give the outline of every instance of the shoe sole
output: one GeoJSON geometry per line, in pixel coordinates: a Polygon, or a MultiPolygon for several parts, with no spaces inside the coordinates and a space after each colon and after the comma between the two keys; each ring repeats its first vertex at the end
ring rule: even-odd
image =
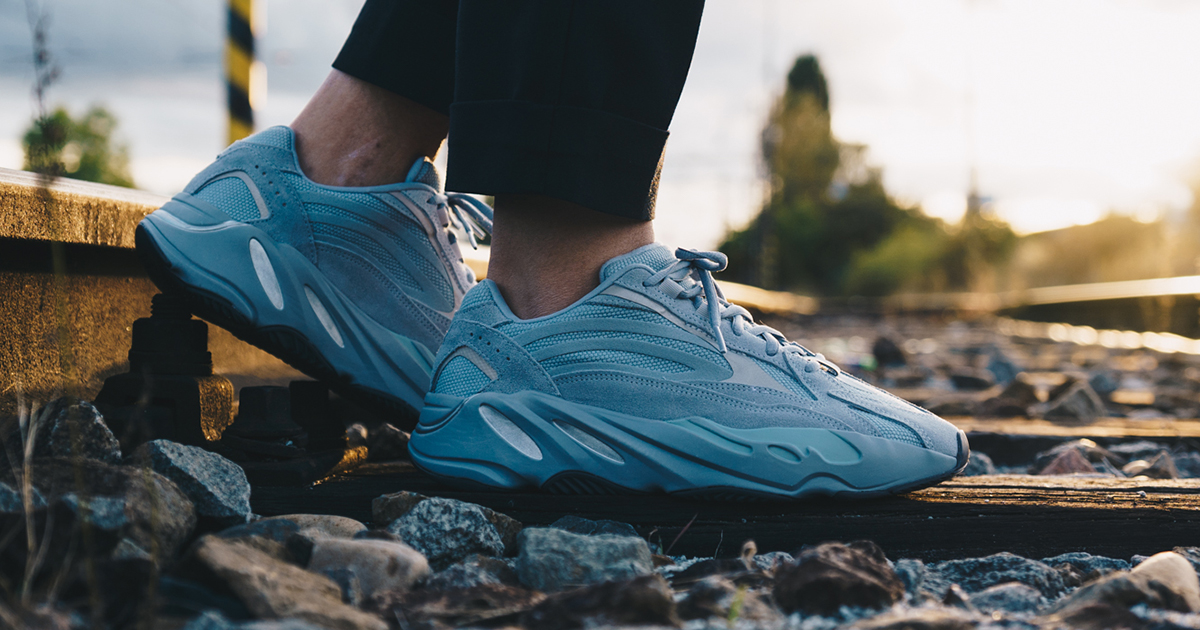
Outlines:
{"type": "Polygon", "coordinates": [[[430,350],[379,325],[329,282],[316,267],[294,248],[274,242],[265,232],[251,225],[234,221],[187,195],[179,195],[140,222],[135,233],[135,247],[151,279],[161,291],[183,296],[194,314],[273,355],[311,377],[320,380],[344,398],[380,413],[406,429],[411,429],[428,388],[434,355],[430,350]]]}
{"type": "Polygon", "coordinates": [[[896,494],[932,485],[954,476],[968,464],[969,450],[965,434],[958,430],[958,453],[954,457],[906,443],[852,432],[815,428],[733,429],[696,416],[672,421],[649,420],[574,403],[544,393],[527,391],[513,394],[483,393],[464,399],[431,392],[409,445],[413,463],[430,474],[453,485],[508,490],[538,489],[560,494],[606,494],[661,493],[722,500],[780,500],[822,496],[866,498],[896,494]]]}

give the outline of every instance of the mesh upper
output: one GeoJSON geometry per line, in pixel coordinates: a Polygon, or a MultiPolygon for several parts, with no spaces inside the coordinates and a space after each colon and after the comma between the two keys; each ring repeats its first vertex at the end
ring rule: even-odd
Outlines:
{"type": "Polygon", "coordinates": [[[859,416],[869,420],[877,429],[882,437],[903,442],[924,448],[926,445],[919,435],[910,427],[898,421],[873,413],[859,412],[859,416]]]}
{"type": "Polygon", "coordinates": [[[656,270],[660,270],[677,261],[671,252],[665,247],[656,243],[611,260],[602,267],[600,276],[602,281],[619,272],[629,267],[640,264],[646,265],[656,270]]]}
{"type": "Polygon", "coordinates": [[[808,390],[794,378],[789,375],[783,370],[768,362],[760,360],[756,360],[759,365],[775,380],[777,381],[792,393],[796,395],[810,400],[815,398],[812,392],[808,390]]]}
{"type": "Polygon", "coordinates": [[[261,218],[260,210],[245,182],[239,178],[230,176],[218,179],[206,185],[193,195],[220,208],[235,220],[245,222],[261,218]]]}
{"type": "Polygon", "coordinates": [[[470,396],[481,390],[492,381],[483,371],[467,358],[457,355],[446,364],[439,375],[433,391],[437,393],[460,397],[470,396]]]}
{"type": "Polygon", "coordinates": [[[340,239],[354,244],[361,248],[381,263],[393,278],[404,288],[415,291],[420,291],[421,287],[416,280],[391,254],[372,238],[359,232],[336,225],[313,221],[311,227],[315,236],[325,236],[340,239]]]}
{"type": "Polygon", "coordinates": [[[563,333],[547,336],[525,345],[525,349],[531,353],[561,343],[579,340],[594,339],[626,339],[651,343],[682,351],[718,364],[726,364],[725,359],[717,352],[686,341],[646,334],[632,333],[621,331],[578,331],[580,332],[563,333]]]}
{"type": "MultiPolygon", "coordinates": [[[[433,254],[434,250],[424,231],[414,220],[394,209],[368,194],[356,193],[352,198],[348,192],[342,196],[352,202],[362,203],[385,212],[389,212],[396,218],[405,234],[401,237],[393,239],[396,245],[427,282],[430,292],[451,303],[453,302],[453,290],[445,276],[445,271],[437,267],[425,257],[414,251],[414,247],[424,246],[426,253],[433,254]]],[[[345,221],[357,224],[363,232],[385,236],[390,234],[373,223],[366,222],[361,215],[343,208],[327,204],[309,203],[305,207],[311,212],[338,217],[345,221]]],[[[381,256],[381,261],[389,271],[400,264],[380,247],[379,250],[385,253],[381,256]]],[[[408,283],[400,282],[406,288],[419,289],[411,275],[408,275],[408,283]]],[[[379,247],[374,240],[364,235],[374,246],[379,247]]],[[[313,229],[316,234],[318,221],[313,221],[313,229]]],[[[373,255],[378,255],[375,249],[367,249],[373,255]]],[[[342,237],[352,242],[359,242],[350,238],[342,237]]],[[[342,193],[330,193],[337,196],[342,193]]]]}
{"type": "MultiPolygon", "coordinates": [[[[668,321],[662,316],[640,308],[627,308],[603,304],[588,303],[569,310],[553,317],[551,321],[571,321],[594,318],[599,319],[614,318],[670,325],[668,321]]],[[[544,326],[549,320],[540,320],[535,322],[506,321],[498,325],[507,334],[511,336],[517,336],[525,332],[544,326]]]]}
{"type": "Polygon", "coordinates": [[[270,146],[290,151],[293,144],[293,133],[290,128],[283,126],[274,126],[250,136],[247,141],[257,144],[270,146]]]}
{"type": "Polygon", "coordinates": [[[540,363],[546,370],[551,371],[579,364],[604,363],[612,363],[666,373],[681,373],[692,371],[692,368],[686,365],[658,357],[637,353],[612,350],[590,350],[563,354],[545,360],[540,363]]]}

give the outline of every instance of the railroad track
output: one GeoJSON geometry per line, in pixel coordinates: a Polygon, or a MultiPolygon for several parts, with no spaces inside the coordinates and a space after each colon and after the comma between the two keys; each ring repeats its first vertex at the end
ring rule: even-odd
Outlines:
{"type": "MultiPolygon", "coordinates": [[[[528,524],[547,524],[565,514],[627,521],[665,547],[678,537],[672,552],[693,555],[734,555],[745,538],[755,538],[760,550],[787,550],[828,539],[873,538],[894,557],[911,556],[934,560],[1007,550],[1036,558],[1074,549],[1121,557],[1195,543],[1194,530],[1200,515],[1200,480],[1150,481],[1065,477],[995,476],[960,478],[920,492],[869,502],[810,501],[796,504],[699,502],[667,497],[584,497],[466,492],[443,487],[404,464],[371,465],[311,487],[258,487],[252,497],[254,509],[263,515],[293,512],[335,513],[369,520],[371,498],[402,489],[474,502],[501,510],[528,524]]],[[[126,370],[131,321],[147,315],[153,289],[132,252],[133,226],[165,199],[136,191],[63,180],[43,192],[32,174],[0,169],[0,314],[0,416],[11,412],[19,395],[43,401],[64,388],[91,398],[107,376],[126,370]],[[57,277],[50,262],[53,242],[66,251],[66,275],[57,277]],[[59,332],[55,311],[66,305],[66,344],[53,343],[59,332]]],[[[1200,354],[1200,324],[1196,323],[1200,276],[1139,282],[1049,288],[1000,295],[956,294],[893,297],[866,306],[869,313],[1008,313],[997,323],[1004,335],[1162,352],[1200,354]]],[[[1170,445],[1200,438],[1200,421],[1136,421],[1108,419],[1084,426],[1064,426],[1043,421],[955,419],[970,435],[973,444],[988,452],[1023,457],[1068,439],[1087,437],[1102,443],[1137,437],[1170,445]]],[[[217,370],[236,384],[283,384],[302,375],[283,363],[210,326],[210,344],[217,370]]],[[[790,315],[845,312],[846,305],[724,283],[728,297],[761,312],[790,315]]],[[[482,276],[487,258],[469,253],[469,261],[482,276]]]]}

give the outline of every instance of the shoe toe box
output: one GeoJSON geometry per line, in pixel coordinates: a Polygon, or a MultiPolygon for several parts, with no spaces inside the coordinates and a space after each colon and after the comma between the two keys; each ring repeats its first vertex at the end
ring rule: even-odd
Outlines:
{"type": "Polygon", "coordinates": [[[928,411],[842,372],[828,392],[828,396],[845,407],[845,413],[853,414],[857,419],[868,421],[876,435],[913,444],[956,458],[965,457],[965,439],[959,429],[952,424],[928,411]]]}

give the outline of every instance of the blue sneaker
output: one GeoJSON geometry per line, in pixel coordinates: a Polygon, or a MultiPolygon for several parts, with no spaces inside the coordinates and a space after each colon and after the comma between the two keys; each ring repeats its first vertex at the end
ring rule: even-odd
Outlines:
{"type": "Polygon", "coordinates": [[[599,286],[572,306],[548,316],[522,321],[512,314],[494,283],[486,279],[468,293],[438,353],[434,382],[409,445],[414,464],[435,476],[464,485],[506,489],[538,488],[561,493],[661,492],[716,497],[800,498],[815,495],[866,497],[896,493],[937,483],[966,467],[969,450],[964,432],[932,414],[856,379],[768,327],[755,324],[746,310],[724,301],[710,274],[726,266],[722,253],[667,249],[655,243],[609,261],[601,269],[599,286]]]}
{"type": "Polygon", "coordinates": [[[136,246],[152,280],[162,290],[187,296],[195,314],[280,358],[353,400],[414,418],[429,385],[434,355],[465,293],[476,283],[473,274],[464,264],[450,222],[466,230],[474,246],[476,231],[490,230],[491,210],[469,196],[443,193],[434,165],[423,159],[414,163],[404,183],[362,188],[329,187],[315,184],[300,171],[290,127],[274,127],[232,144],[181,193],[138,224],[136,246]]]}

